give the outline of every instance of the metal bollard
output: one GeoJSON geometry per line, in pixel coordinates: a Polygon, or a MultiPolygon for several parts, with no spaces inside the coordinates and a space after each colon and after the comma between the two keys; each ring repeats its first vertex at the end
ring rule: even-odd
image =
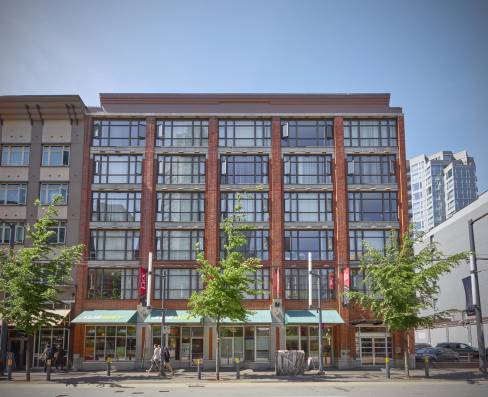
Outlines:
{"type": "Polygon", "coordinates": [[[112,360],[111,357],[107,357],[106,364],[107,362],[107,376],[110,377],[111,375],[111,364],[112,360]]]}
{"type": "Polygon", "coordinates": [[[12,354],[11,352],[8,353],[7,364],[7,378],[8,380],[12,380],[12,369],[13,365],[12,354]]]}
{"type": "Polygon", "coordinates": [[[390,379],[391,376],[390,371],[390,358],[388,357],[385,358],[386,368],[386,373],[387,379],[390,379]]]}
{"type": "Polygon", "coordinates": [[[46,376],[46,380],[49,381],[51,380],[51,367],[52,363],[51,359],[47,359],[47,363],[46,361],[47,367],[46,376]]]}
{"type": "Polygon", "coordinates": [[[201,371],[202,373],[201,364],[202,360],[201,359],[197,359],[197,368],[198,380],[201,380],[201,371]]]}
{"type": "Polygon", "coordinates": [[[425,356],[424,359],[424,365],[425,373],[425,377],[428,378],[430,377],[430,368],[429,364],[430,364],[429,356],[425,356]]]}
{"type": "Polygon", "coordinates": [[[236,379],[240,379],[240,361],[239,357],[237,357],[235,358],[236,370],[236,379]]]}

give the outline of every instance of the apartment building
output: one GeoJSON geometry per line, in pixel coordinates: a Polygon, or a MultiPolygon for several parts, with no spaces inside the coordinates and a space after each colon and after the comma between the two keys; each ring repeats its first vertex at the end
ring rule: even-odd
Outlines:
{"type": "Polygon", "coordinates": [[[324,354],[325,365],[341,367],[370,366],[384,363],[386,352],[401,359],[400,335],[389,333],[377,318],[348,303],[343,292],[349,288],[365,288],[358,267],[365,241],[382,250],[391,234],[398,237],[408,229],[408,210],[404,129],[402,108],[390,107],[388,94],[317,94],[100,94],[100,106],[83,108],[84,140],[79,149],[81,184],[77,213],[80,222],[76,240],[86,245],[86,253],[75,273],[76,296],[70,323],[70,357],[75,368],[101,368],[108,356],[117,362],[118,368],[134,368],[148,358],[153,343],[168,344],[176,366],[191,367],[198,358],[210,366],[215,359],[216,334],[213,320],[188,317],[188,296],[202,288],[196,260],[197,245],[213,263],[223,255],[224,238],[218,224],[232,211],[240,194],[246,223],[252,226],[243,254],[259,257],[263,266],[255,275],[255,287],[259,294],[247,297],[246,306],[253,310],[245,324],[225,323],[221,333],[221,357],[223,365],[232,365],[236,357],[248,368],[272,367],[274,354],[278,349],[302,349],[315,360],[318,356],[318,308],[308,308],[307,255],[312,252],[313,266],[321,274],[324,354]],[[150,255],[153,259],[152,283],[148,286],[148,266],[150,255]],[[162,328],[162,306],[165,320],[162,328]]]}

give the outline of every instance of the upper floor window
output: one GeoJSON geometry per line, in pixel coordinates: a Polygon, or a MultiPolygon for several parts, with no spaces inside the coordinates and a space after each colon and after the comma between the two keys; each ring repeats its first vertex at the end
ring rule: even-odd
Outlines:
{"type": "MultiPolygon", "coordinates": [[[[308,269],[304,268],[285,268],[285,298],[292,300],[307,300],[309,296],[309,292],[308,277],[309,279],[308,269]]],[[[333,268],[324,268],[320,269],[314,269],[315,273],[320,273],[321,283],[321,300],[329,300],[334,299],[335,293],[335,272],[333,268]]],[[[312,283],[312,298],[317,301],[318,295],[318,278],[313,276],[312,283]]]]}
{"type": "Polygon", "coordinates": [[[94,155],[94,168],[93,183],[98,184],[112,183],[137,184],[141,183],[142,179],[142,155],[94,155]]]}
{"type": "Polygon", "coordinates": [[[241,211],[239,213],[243,216],[241,221],[250,222],[268,222],[269,217],[268,208],[268,193],[264,192],[248,192],[244,193],[228,192],[221,192],[221,214],[222,220],[233,214],[238,202],[238,196],[240,196],[241,211]]]}
{"type": "Polygon", "coordinates": [[[318,147],[333,146],[333,120],[289,120],[281,123],[282,141],[282,147],[318,147]]]}
{"type": "Polygon", "coordinates": [[[268,156],[254,156],[221,156],[221,184],[268,184],[268,156]]]}
{"type": "Polygon", "coordinates": [[[40,200],[42,205],[48,205],[52,203],[55,197],[59,196],[60,200],[59,205],[66,205],[68,198],[68,183],[41,183],[40,190],[40,200]]]}
{"type": "Polygon", "coordinates": [[[270,299],[270,273],[269,268],[261,268],[256,270],[257,271],[248,275],[248,277],[253,281],[247,286],[256,292],[255,294],[247,293],[244,294],[244,299],[250,299],[248,300],[257,299],[270,299]]]}
{"type": "Polygon", "coordinates": [[[90,259],[97,260],[134,260],[138,259],[139,253],[139,244],[140,232],[133,230],[91,230],[90,247],[90,259]]]}
{"type": "Polygon", "coordinates": [[[65,243],[66,235],[66,222],[64,221],[59,221],[61,222],[57,222],[54,226],[50,228],[50,231],[54,232],[48,239],[49,244],[63,244],[65,243]]]}
{"type": "Polygon", "coordinates": [[[158,156],[158,184],[201,184],[205,183],[205,156],[188,156],[168,155],[158,156]]]}
{"type": "MultiPolygon", "coordinates": [[[[249,258],[253,257],[258,258],[262,260],[269,260],[269,230],[246,230],[242,232],[246,237],[246,244],[238,248],[237,251],[241,253],[245,258],[249,258]]],[[[221,230],[220,241],[220,253],[221,257],[225,257],[226,252],[225,247],[227,240],[225,233],[221,230]]]]}
{"type": "Polygon", "coordinates": [[[156,268],[154,271],[155,278],[154,293],[154,299],[161,299],[162,291],[164,285],[164,295],[165,299],[175,300],[176,299],[189,299],[193,292],[197,292],[203,289],[203,285],[201,276],[197,269],[191,268],[156,268]]]}
{"type": "Polygon", "coordinates": [[[93,127],[93,132],[92,145],[95,147],[119,147],[144,146],[146,133],[146,122],[141,120],[95,120],[93,127]]]}
{"type": "Polygon", "coordinates": [[[42,166],[69,166],[70,152],[70,146],[42,146],[42,166]]]}
{"type": "Polygon", "coordinates": [[[332,184],[331,161],[332,161],[331,156],[319,155],[300,156],[294,155],[284,155],[284,184],[332,184]]]}
{"type": "Polygon", "coordinates": [[[1,166],[29,166],[29,161],[30,147],[28,146],[2,146],[2,151],[1,166]]]}
{"type": "Polygon", "coordinates": [[[267,120],[219,120],[219,146],[224,147],[271,147],[271,121],[267,120]]]}
{"type": "MultiPolygon", "coordinates": [[[[9,244],[11,236],[11,223],[4,222],[0,224],[0,244],[9,244]]],[[[14,234],[15,238],[14,242],[17,244],[21,244],[24,242],[25,232],[24,223],[14,223],[15,227],[15,231],[14,234]]]]}
{"type": "Polygon", "coordinates": [[[389,230],[349,230],[349,238],[350,260],[360,260],[366,251],[366,244],[381,252],[384,252],[393,233],[393,238],[396,238],[398,232],[389,230]]]}
{"type": "Polygon", "coordinates": [[[99,222],[140,222],[141,202],[141,192],[102,192],[94,191],[92,194],[92,221],[99,222]]]}
{"type": "Polygon", "coordinates": [[[285,230],[285,260],[307,260],[309,251],[312,255],[312,259],[317,260],[332,260],[334,256],[333,237],[333,230],[285,230]]]}
{"type": "Polygon", "coordinates": [[[88,273],[88,299],[112,299],[116,300],[135,299],[139,298],[139,270],[131,268],[89,268],[88,273]]]}
{"type": "Polygon", "coordinates": [[[394,155],[352,155],[347,156],[348,168],[348,184],[383,184],[396,183],[396,163],[394,155]]]}
{"type": "Polygon", "coordinates": [[[397,196],[396,192],[351,192],[348,194],[349,202],[349,221],[357,222],[360,221],[398,221],[397,196]]]}
{"type": "Polygon", "coordinates": [[[156,220],[160,222],[200,222],[204,220],[204,193],[176,192],[159,192],[157,195],[157,216],[156,220]]]}
{"type": "Polygon", "coordinates": [[[332,221],[332,192],[284,192],[285,213],[285,222],[328,222],[332,221]]]}
{"type": "Polygon", "coordinates": [[[204,234],[203,230],[156,230],[156,242],[157,260],[195,260],[197,252],[198,252],[204,249],[204,234]]]}
{"type": "Polygon", "coordinates": [[[393,147],[397,146],[397,135],[396,120],[392,119],[376,120],[364,119],[366,120],[344,120],[344,146],[349,147],[393,147]]]}
{"type": "Polygon", "coordinates": [[[208,120],[162,120],[157,122],[157,133],[156,146],[161,147],[204,147],[208,146],[208,120]]]}
{"type": "Polygon", "coordinates": [[[7,183],[9,184],[0,184],[0,205],[26,205],[27,188],[27,184],[13,184],[7,183]]]}

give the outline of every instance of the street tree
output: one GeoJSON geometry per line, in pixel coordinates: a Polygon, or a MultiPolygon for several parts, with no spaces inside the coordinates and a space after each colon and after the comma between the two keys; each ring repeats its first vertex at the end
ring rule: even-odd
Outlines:
{"type": "Polygon", "coordinates": [[[368,292],[350,291],[348,295],[352,302],[357,303],[369,310],[378,318],[382,319],[385,326],[392,331],[400,331],[403,336],[402,341],[403,345],[406,375],[410,375],[408,359],[409,341],[408,333],[419,327],[431,327],[436,319],[445,317],[449,311],[440,312],[430,315],[421,315],[422,311],[432,308],[433,302],[439,291],[438,281],[440,276],[449,272],[462,261],[468,258],[467,253],[462,252],[449,256],[444,255],[438,248],[435,242],[429,241],[416,255],[413,244],[422,242],[422,235],[410,231],[405,233],[399,245],[396,237],[392,234],[384,252],[375,249],[364,242],[364,248],[365,252],[360,264],[360,268],[364,275],[364,282],[367,287],[368,292]]]}
{"type": "MultiPolygon", "coordinates": [[[[63,318],[59,315],[52,311],[54,305],[61,303],[58,297],[62,289],[62,284],[66,285],[70,278],[72,266],[80,259],[83,249],[83,245],[64,247],[52,243],[55,236],[54,226],[58,223],[55,219],[58,213],[56,206],[60,197],[56,197],[51,205],[42,208],[43,214],[32,227],[27,228],[26,245],[18,250],[0,251],[0,289],[4,294],[4,299],[0,301],[0,313],[7,322],[14,324],[16,329],[24,332],[27,337],[26,356],[26,380],[30,381],[30,375],[33,341],[33,335],[43,327],[50,326],[63,318]]],[[[40,206],[39,200],[35,204],[40,206]]]]}
{"type": "Polygon", "coordinates": [[[225,235],[224,256],[216,263],[210,263],[205,257],[203,252],[198,252],[197,259],[200,266],[198,270],[202,277],[204,287],[202,291],[193,293],[189,301],[190,315],[194,317],[209,318],[214,320],[216,324],[217,343],[216,348],[216,380],[220,379],[220,328],[223,320],[245,322],[249,312],[244,305],[245,294],[255,294],[260,293],[252,288],[253,281],[252,276],[260,266],[260,260],[256,258],[248,258],[238,249],[246,245],[247,241],[246,230],[252,230],[253,228],[242,223],[244,217],[239,196],[238,201],[233,213],[223,220],[220,226],[225,235]]]}

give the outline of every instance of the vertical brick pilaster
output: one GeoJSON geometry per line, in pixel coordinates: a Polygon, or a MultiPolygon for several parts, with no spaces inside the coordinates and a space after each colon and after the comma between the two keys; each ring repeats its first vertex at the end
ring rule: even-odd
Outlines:
{"type": "Polygon", "coordinates": [[[340,349],[351,350],[351,340],[349,329],[349,308],[342,306],[342,295],[344,292],[344,271],[349,269],[349,254],[348,245],[349,241],[348,220],[347,178],[346,168],[347,168],[344,146],[344,138],[343,117],[334,117],[334,143],[335,147],[334,156],[334,222],[335,236],[334,234],[335,246],[336,272],[338,279],[337,304],[338,310],[345,322],[344,325],[339,326],[339,341],[340,349]]]}
{"type": "Polygon", "coordinates": [[[206,162],[206,171],[205,182],[206,186],[205,197],[205,241],[204,246],[206,259],[212,263],[216,263],[219,258],[219,220],[220,216],[219,207],[219,198],[220,178],[218,154],[218,119],[212,116],[209,120],[208,141],[208,154],[206,162]]]}
{"type": "Polygon", "coordinates": [[[403,115],[397,117],[397,131],[398,153],[397,179],[398,181],[398,201],[399,217],[400,231],[401,235],[407,232],[409,227],[408,202],[407,172],[406,147],[405,140],[404,117],[403,115]]]}
{"type": "Polygon", "coordinates": [[[281,152],[281,122],[279,117],[272,118],[272,141],[269,182],[270,190],[269,195],[270,201],[269,205],[270,217],[270,240],[271,251],[270,253],[271,265],[272,299],[284,298],[284,263],[283,258],[284,250],[283,193],[283,172],[281,152]]]}

